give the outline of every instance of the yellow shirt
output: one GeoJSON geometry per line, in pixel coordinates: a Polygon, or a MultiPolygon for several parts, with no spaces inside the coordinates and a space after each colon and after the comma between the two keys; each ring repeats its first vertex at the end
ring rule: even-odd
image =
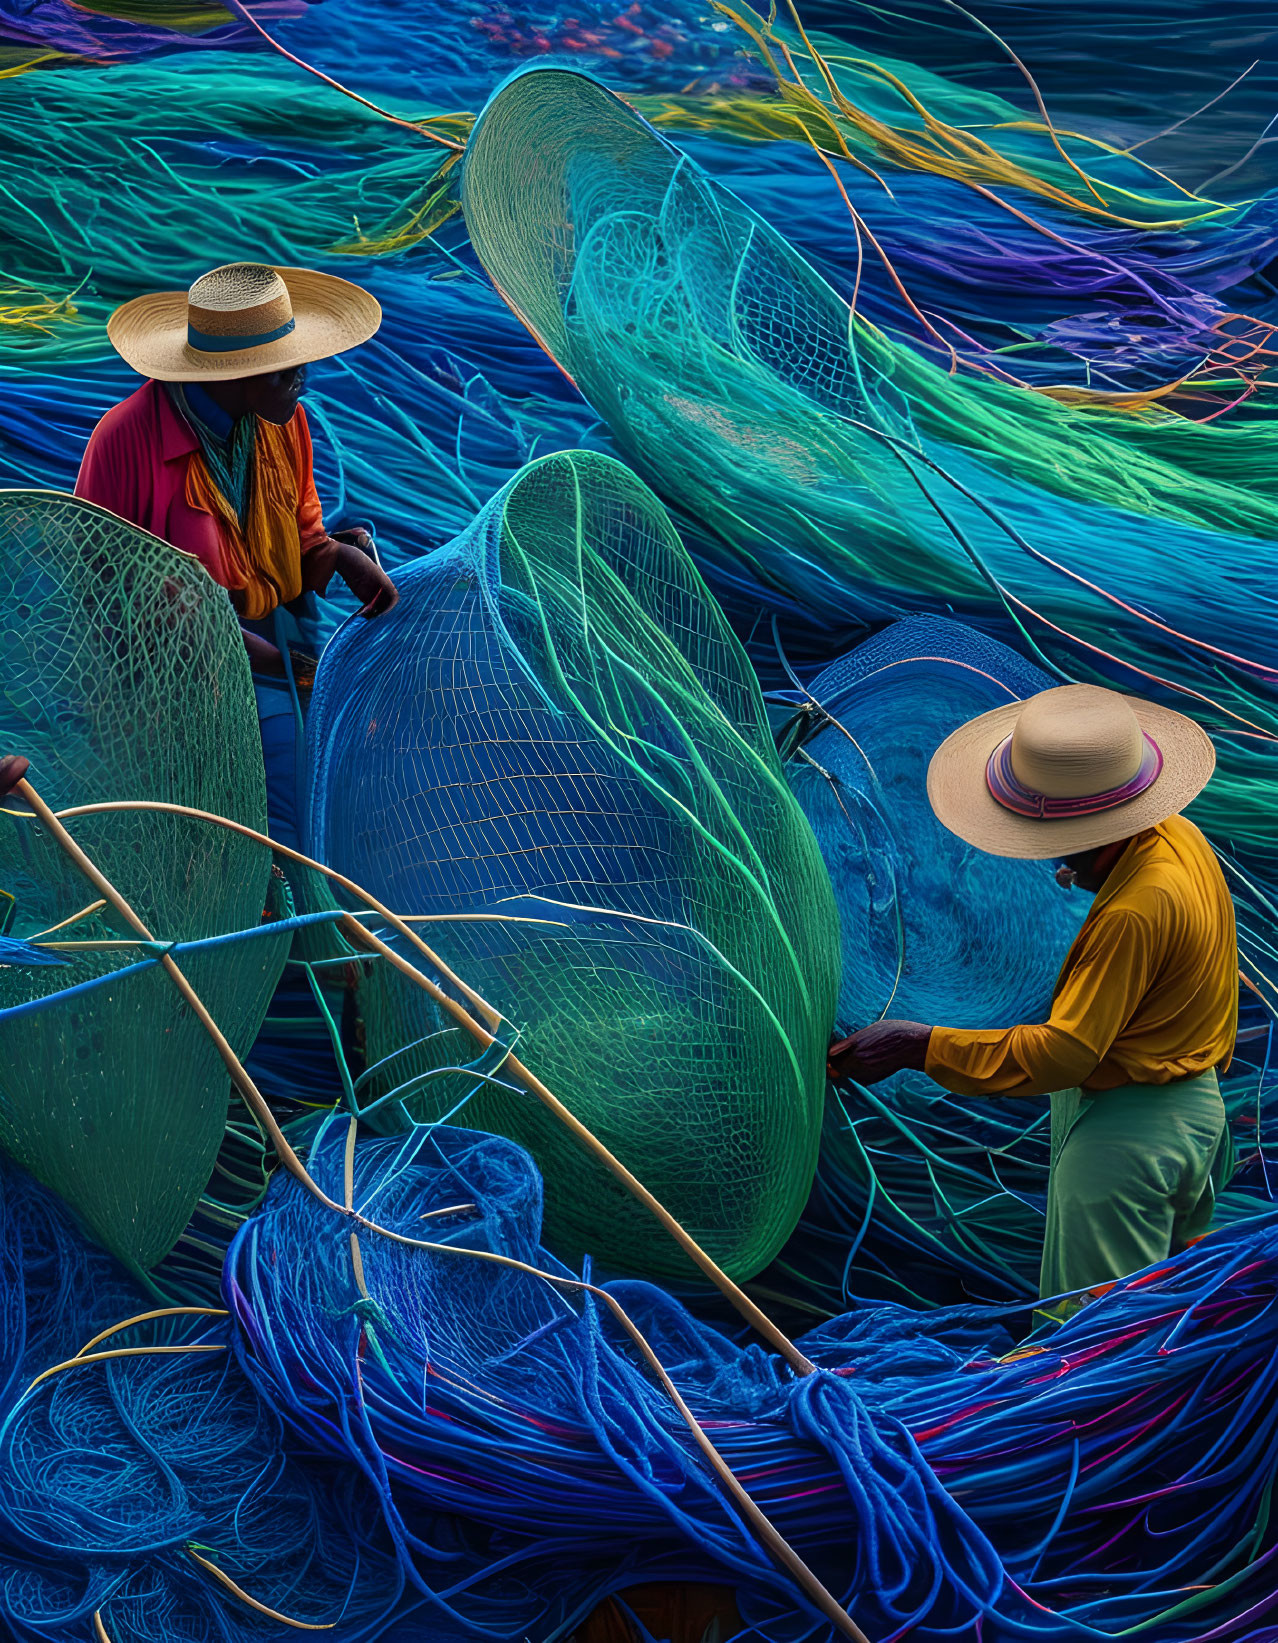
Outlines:
{"type": "Polygon", "coordinates": [[[1061,968],[1047,1023],[984,1032],[934,1028],[926,1056],[926,1072],[946,1089],[961,1094],[1038,1095],[1073,1087],[1102,1090],[1129,1084],[1159,1085],[1229,1064],[1238,1028],[1238,971],[1234,909],[1220,866],[1202,833],[1183,817],[1175,817],[1133,838],[1102,887],[1061,968]]]}

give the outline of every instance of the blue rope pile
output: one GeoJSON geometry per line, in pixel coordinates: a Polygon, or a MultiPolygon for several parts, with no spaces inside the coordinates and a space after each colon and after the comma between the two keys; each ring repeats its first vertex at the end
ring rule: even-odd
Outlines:
{"type": "Polygon", "coordinates": [[[229,1351],[225,1328],[207,1315],[147,1317],[157,1303],[108,1256],[88,1242],[56,1198],[7,1161],[0,1170],[0,1627],[22,1643],[80,1643],[93,1636],[96,1611],[111,1643],[208,1643],[280,1637],[287,1628],[260,1615],[210,1570],[216,1567],[254,1601],[348,1643],[383,1636],[388,1618],[401,1612],[401,1578],[373,1497],[355,1471],[309,1455],[288,1437],[272,1407],[253,1392],[229,1351]]]}
{"type": "MultiPolygon", "coordinates": [[[[444,1127],[348,1146],[348,1121],[330,1119],[317,1134],[307,1162],[316,1185],[390,1231],[435,1247],[415,1250],[363,1228],[354,1262],[350,1223],[285,1177],[238,1236],[225,1271],[228,1323],[202,1315],[138,1319],[149,1307],[132,1280],[85,1242],[57,1201],[9,1165],[0,1176],[0,1246],[6,1305],[0,1427],[0,1617],[23,1643],[73,1643],[100,1617],[112,1643],[281,1637],[288,1629],[251,1602],[349,1643],[485,1635],[502,1643],[561,1635],[605,1594],[644,1578],[730,1580],[756,1636],[779,1643],[831,1634],[744,1524],[624,1330],[538,1243],[541,1183],[526,1154],[499,1138],[444,1127]],[[476,1258],[488,1251],[526,1263],[531,1272],[476,1258]]],[[[1271,1635],[1273,1537],[1266,1506],[1274,1478],[1277,1216],[1228,1231],[1117,1287],[1050,1338],[1013,1351],[997,1310],[958,1307],[924,1316],[890,1305],[854,1310],[799,1341],[819,1372],[800,1381],[759,1349],[735,1345],[650,1284],[607,1286],[650,1344],[739,1482],[871,1636],[1087,1639],[1133,1631],[1164,1643],[1257,1643],[1271,1635]]]]}
{"type": "MultiPolygon", "coordinates": [[[[760,1507],[873,1636],[950,1636],[1080,1638],[1134,1626],[1165,1643],[1192,1638],[1260,1638],[1247,1611],[1269,1598],[1267,1493],[1274,1480],[1277,1216],[1214,1237],[1158,1270],[1129,1279],[1046,1342],[1013,1352],[995,1313],[958,1309],[923,1319],[895,1306],[853,1311],[800,1341],[820,1372],[800,1381],[756,1348],[738,1347],[649,1284],[607,1286],[648,1340],[723,1457],[760,1507]]],[[[333,1119],[319,1132],[308,1163],[316,1184],[395,1234],[435,1246],[418,1250],[362,1230],[354,1263],[350,1227],[291,1180],[281,1180],[229,1252],[225,1291],[245,1372],[310,1444],[357,1462],[380,1496],[410,1581],[432,1588],[431,1523],[450,1513],[504,1534],[503,1578],[553,1560],[562,1591],[601,1590],[599,1568],[671,1568],[740,1585],[744,1610],[769,1640],[826,1635],[827,1628],[746,1528],[617,1321],[539,1246],[540,1182],[522,1152],[498,1138],[443,1128],[347,1147],[348,1123],[333,1119]],[[481,1259],[485,1252],[507,1256],[568,1285],[481,1259]]]]}

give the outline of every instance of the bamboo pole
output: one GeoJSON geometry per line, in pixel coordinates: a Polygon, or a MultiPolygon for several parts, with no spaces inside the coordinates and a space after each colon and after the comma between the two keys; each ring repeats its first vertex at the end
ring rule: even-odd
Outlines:
{"type": "MultiPolygon", "coordinates": [[[[342,926],[359,944],[378,953],[422,989],[485,1049],[498,1042],[492,1029],[501,1025],[501,1014],[461,979],[432,950],[406,922],[347,876],[234,820],[182,805],[140,800],[78,806],[63,813],[68,817],[97,813],[140,810],[176,814],[210,823],[248,838],[290,860],[323,874],[366,904],[419,950],[438,973],[470,1002],[489,1025],[484,1026],[442,988],[351,917],[342,926]]],[[[812,1373],[814,1367],[795,1345],[589,1128],[576,1117],[513,1052],[507,1052],[503,1064],[651,1214],[751,1327],[801,1375],[812,1373]]],[[[266,1104],[249,1079],[209,1017],[210,1030],[237,1086],[256,1115],[266,1104]]],[[[64,835],[76,857],[84,857],[57,817],[22,780],[14,790],[26,798],[55,836],[64,835]]],[[[106,897],[119,894],[99,875],[91,880],[106,897]]],[[[164,963],[180,976],[176,963],[166,954],[164,963]]],[[[130,909],[130,921],[139,932],[143,928],[130,909]]]]}
{"type": "MultiPolygon", "coordinates": [[[[210,1035],[235,1084],[274,1145],[284,1167],[324,1206],[371,1232],[400,1244],[446,1256],[474,1258],[523,1271],[560,1287],[589,1292],[606,1305],[635,1344],[675,1406],[705,1458],[767,1551],[795,1580],[807,1598],[850,1643],[871,1643],[849,1614],[771,1522],[736,1477],[694,1415],[648,1341],[612,1295],[595,1285],[547,1273],[498,1252],[468,1249],[406,1237],[369,1219],[353,1207],[353,1143],[356,1121],[352,1116],[345,1167],[347,1204],[338,1204],[314,1181],[284,1135],[266,1101],[179,966],[167,952],[160,959],[179,992],[210,1035]]],[[[155,939],[132,906],[72,837],[59,818],[23,777],[10,784],[88,880],[145,942],[155,939]]],[[[769,1334],[787,1340],[766,1318],[613,1156],[536,1080],[528,1087],[542,1090],[583,1141],[589,1140],[662,1219],[681,1234],[701,1257],[768,1327],[769,1334]]],[[[80,810],[157,809],[205,819],[246,835],[306,865],[328,872],[318,863],[240,824],[183,806],[134,801],[125,804],[84,807],[80,810]]],[[[466,1017],[460,1006],[352,918],[348,925],[448,1007],[466,1017]]],[[[351,1234],[352,1263],[362,1288],[363,1271],[356,1234],[351,1234]]],[[[467,1017],[470,1032],[493,1043],[495,1039],[467,1017]]],[[[806,1374],[815,1368],[787,1341],[806,1374]]],[[[99,1355],[86,1355],[59,1368],[92,1362],[99,1355]]],[[[101,1356],[120,1356],[143,1349],[121,1349],[101,1356]]],[[[94,1623],[105,1634],[98,1614],[94,1623]]],[[[371,901],[356,885],[350,888],[371,901]]],[[[221,1570],[205,1565],[222,1579],[221,1570]]]]}

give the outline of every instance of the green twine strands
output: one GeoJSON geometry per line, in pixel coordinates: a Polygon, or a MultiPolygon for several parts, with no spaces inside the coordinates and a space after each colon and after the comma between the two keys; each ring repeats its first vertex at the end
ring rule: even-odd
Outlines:
{"type": "Polygon", "coordinates": [[[701,547],[717,590],[731,589],[738,613],[784,602],[816,628],[940,606],[1003,627],[1066,672],[1165,697],[1205,720],[1221,746],[1222,775],[1195,812],[1221,840],[1271,862],[1277,841],[1267,790],[1278,745],[1278,665],[1269,567],[1278,530],[1278,442],[1270,423],[1198,425],[1153,408],[1140,417],[1059,403],[1023,389],[944,372],[861,321],[787,243],[602,88],[583,75],[537,68],[514,79],[490,101],[467,151],[462,197],[472,242],[505,300],[581,387],[633,464],[705,534],[701,547]]]}

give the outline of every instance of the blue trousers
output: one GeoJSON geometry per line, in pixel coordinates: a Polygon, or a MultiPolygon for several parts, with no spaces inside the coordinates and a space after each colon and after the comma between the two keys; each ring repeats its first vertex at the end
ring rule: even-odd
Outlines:
{"type": "Polygon", "coordinates": [[[289,712],[276,712],[259,718],[265,769],[269,831],[273,839],[295,849],[302,849],[298,803],[299,770],[295,723],[290,701],[289,712]]]}

